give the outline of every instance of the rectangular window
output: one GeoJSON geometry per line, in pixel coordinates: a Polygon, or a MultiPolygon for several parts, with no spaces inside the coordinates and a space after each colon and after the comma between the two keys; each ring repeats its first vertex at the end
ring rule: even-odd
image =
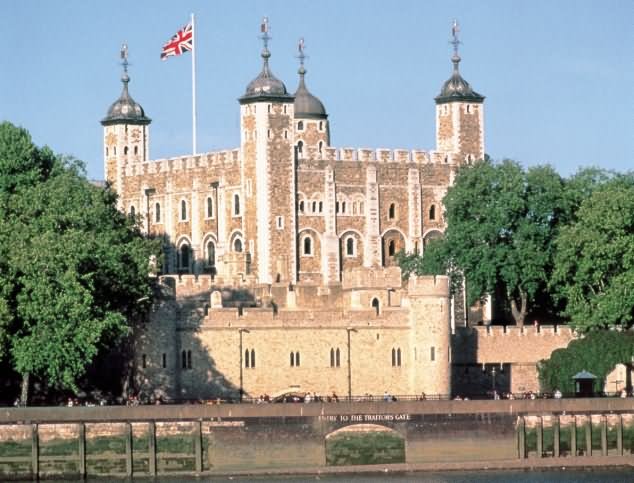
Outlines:
{"type": "Polygon", "coordinates": [[[430,350],[430,359],[431,361],[435,361],[435,347],[432,346],[430,350]]]}
{"type": "Polygon", "coordinates": [[[162,356],[162,368],[166,368],[166,361],[167,363],[166,358],[166,353],[163,353],[162,356]]]}

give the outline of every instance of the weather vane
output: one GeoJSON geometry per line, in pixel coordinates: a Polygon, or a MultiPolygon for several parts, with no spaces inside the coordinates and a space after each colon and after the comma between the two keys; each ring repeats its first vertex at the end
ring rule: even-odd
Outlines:
{"type": "Polygon", "coordinates": [[[262,34],[260,38],[263,40],[264,44],[264,48],[267,49],[268,45],[268,41],[272,38],[269,36],[269,21],[268,17],[264,16],[262,20],[261,25],[261,32],[262,34]]]}
{"type": "Polygon", "coordinates": [[[128,65],[129,65],[128,60],[128,48],[127,43],[123,42],[121,49],[120,54],[122,60],[122,64],[124,69],[124,73],[127,73],[128,65]]]}
{"type": "Polygon", "coordinates": [[[298,50],[299,54],[297,57],[300,61],[300,66],[302,67],[304,66],[304,62],[307,57],[304,52],[305,46],[304,42],[304,38],[300,38],[298,44],[298,50]]]}
{"type": "Polygon", "coordinates": [[[454,19],[452,26],[452,40],[449,42],[453,45],[454,49],[454,55],[458,57],[458,47],[461,42],[460,42],[458,38],[458,34],[460,30],[458,22],[454,19]]]}

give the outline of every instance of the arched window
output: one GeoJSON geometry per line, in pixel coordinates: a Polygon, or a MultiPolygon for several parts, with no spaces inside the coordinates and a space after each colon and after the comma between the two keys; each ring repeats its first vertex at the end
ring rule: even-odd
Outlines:
{"type": "Polygon", "coordinates": [[[161,208],[160,203],[155,203],[155,221],[156,223],[160,223],[161,221],[161,208]]]}
{"type": "Polygon", "coordinates": [[[181,246],[179,252],[179,265],[180,269],[185,270],[189,270],[190,258],[190,246],[186,243],[181,246]]]}
{"type": "Polygon", "coordinates": [[[300,354],[301,353],[297,352],[295,354],[295,366],[298,367],[300,366],[300,354]]]}
{"type": "Polygon", "coordinates": [[[322,213],[323,211],[323,202],[321,201],[319,201],[318,205],[318,209],[319,213],[322,213]]]}
{"type": "Polygon", "coordinates": [[[245,351],[245,355],[244,353],[245,361],[245,367],[248,368],[250,367],[250,353],[248,349],[246,350],[245,351]]]}
{"type": "Polygon", "coordinates": [[[318,202],[314,201],[312,203],[312,211],[314,214],[317,210],[317,203],[318,202]]]}
{"type": "Polygon", "coordinates": [[[436,218],[436,209],[435,205],[431,205],[431,206],[429,209],[429,219],[431,220],[435,220],[436,218]]]}
{"type": "Polygon", "coordinates": [[[318,146],[318,150],[321,155],[323,148],[323,141],[319,141],[318,146]]]}
{"type": "Polygon", "coordinates": [[[127,155],[128,153],[128,148],[126,145],[124,148],[124,155],[127,155]]]}
{"type": "Polygon", "coordinates": [[[397,350],[397,366],[401,367],[401,350],[399,347],[397,350]]]}
{"type": "Polygon", "coordinates": [[[300,131],[304,129],[304,125],[303,121],[299,121],[297,125],[297,129],[300,131]]]}
{"type": "Polygon", "coordinates": [[[336,213],[339,213],[340,211],[340,202],[338,201],[336,201],[336,213]]]}
{"type": "Polygon", "coordinates": [[[303,152],[303,141],[299,140],[297,144],[297,151],[298,155],[301,155],[303,152]]]}
{"type": "Polygon", "coordinates": [[[379,315],[380,309],[380,303],[378,299],[377,298],[373,298],[371,305],[375,309],[376,315],[379,315]]]}
{"type": "Polygon", "coordinates": [[[394,240],[390,240],[388,244],[388,255],[390,256],[394,256],[395,254],[395,242],[394,240]]]}
{"type": "Polygon", "coordinates": [[[206,204],[206,214],[207,218],[211,218],[214,216],[213,211],[213,198],[211,197],[207,197],[206,204]]]}
{"type": "Polygon", "coordinates": [[[303,200],[299,202],[299,211],[300,213],[304,213],[304,204],[305,204],[303,200]]]}
{"type": "Polygon", "coordinates": [[[340,350],[338,347],[335,352],[335,362],[337,367],[340,367],[340,350]]]}
{"type": "Polygon", "coordinates": [[[290,366],[293,367],[295,366],[295,355],[292,351],[290,354],[290,366]]]}
{"type": "Polygon", "coordinates": [[[206,246],[207,258],[207,265],[211,267],[215,266],[215,245],[213,241],[208,241],[206,246]]]}
{"type": "Polygon", "coordinates": [[[181,221],[183,221],[187,220],[187,203],[185,200],[181,200],[181,221]]]}
{"type": "Polygon", "coordinates": [[[396,207],[394,203],[392,203],[389,205],[388,214],[388,219],[392,220],[395,219],[396,215],[396,207]]]}
{"type": "Polygon", "coordinates": [[[240,197],[238,193],[234,194],[234,200],[233,198],[234,204],[233,209],[234,216],[239,216],[241,212],[240,209],[240,197]]]}
{"type": "Polygon", "coordinates": [[[130,216],[133,217],[136,215],[135,210],[135,208],[133,204],[130,208],[130,216]]]}
{"type": "Polygon", "coordinates": [[[312,255],[312,239],[310,236],[306,236],[303,240],[303,255],[312,255]]]}
{"type": "Polygon", "coordinates": [[[391,353],[392,357],[392,366],[395,367],[396,365],[396,352],[395,348],[393,348],[391,353]]]}
{"type": "Polygon", "coordinates": [[[331,348],[330,355],[330,366],[333,367],[335,366],[335,352],[333,348],[331,348]]]}
{"type": "Polygon", "coordinates": [[[346,239],[346,255],[349,256],[354,256],[355,252],[355,242],[354,237],[351,236],[346,239]]]}
{"type": "Polygon", "coordinates": [[[243,250],[243,246],[242,241],[240,238],[236,238],[234,242],[234,252],[241,253],[243,250]]]}
{"type": "Polygon", "coordinates": [[[251,367],[254,368],[256,367],[255,350],[253,349],[251,349],[251,367]]]}

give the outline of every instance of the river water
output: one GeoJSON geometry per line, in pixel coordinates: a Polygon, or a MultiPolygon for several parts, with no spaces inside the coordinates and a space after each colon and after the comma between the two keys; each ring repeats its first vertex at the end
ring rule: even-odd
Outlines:
{"type": "Polygon", "coordinates": [[[634,471],[630,469],[595,469],[581,470],[577,469],[567,470],[558,470],[505,471],[449,472],[428,472],[382,475],[295,476],[218,478],[214,477],[200,478],[157,478],[156,480],[140,479],[138,481],[162,483],[198,483],[202,482],[225,483],[266,483],[270,482],[289,483],[313,483],[317,482],[344,483],[490,483],[634,483],[634,471]]]}

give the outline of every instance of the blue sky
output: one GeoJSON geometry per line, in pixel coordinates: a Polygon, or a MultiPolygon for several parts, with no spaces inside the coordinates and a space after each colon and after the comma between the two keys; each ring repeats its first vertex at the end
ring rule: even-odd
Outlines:
{"type": "Polygon", "coordinates": [[[594,165],[621,171],[634,169],[634,138],[632,90],[634,86],[634,4],[631,0],[503,1],[245,1],[144,1],[4,0],[0,28],[7,43],[0,59],[0,117],[29,129],[35,142],[84,160],[91,178],[103,179],[101,119],[121,91],[119,53],[122,41],[128,42],[130,55],[130,92],[152,119],[149,150],[153,159],[191,153],[191,69],[189,53],[161,63],[159,57],[162,45],[195,13],[197,19],[198,151],[209,151],[239,146],[239,97],[260,68],[259,22],[267,14],[271,27],[271,68],[293,93],[297,85],[296,40],[305,37],[309,89],[325,103],[331,123],[332,146],[341,147],[429,149],[435,148],[434,98],[451,72],[449,36],[453,18],[461,23],[461,73],[485,97],[485,150],[495,159],[512,158],[527,166],[549,162],[563,175],[573,174],[580,166],[594,165]]]}

